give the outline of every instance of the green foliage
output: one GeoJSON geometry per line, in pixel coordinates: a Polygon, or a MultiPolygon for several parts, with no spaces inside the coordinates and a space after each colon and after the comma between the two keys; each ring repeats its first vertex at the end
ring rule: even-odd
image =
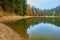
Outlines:
{"type": "Polygon", "coordinates": [[[4,5],[10,6],[7,8],[11,7],[9,8],[13,9],[13,12],[14,10],[16,14],[24,15],[28,13],[25,12],[27,11],[27,7],[26,0],[0,0],[3,4],[2,4],[4,8],[3,9],[5,8],[6,10],[6,6],[4,5]]]}
{"type": "Polygon", "coordinates": [[[27,7],[26,0],[23,0],[23,4],[22,2],[23,6],[23,11],[24,15],[27,14],[26,9],[27,11],[27,7]]]}
{"type": "Polygon", "coordinates": [[[32,15],[36,14],[34,15],[37,16],[35,15],[42,16],[60,16],[60,6],[58,6],[54,8],[50,9],[46,9],[42,10],[43,9],[35,8],[33,5],[32,8],[32,15]],[[55,13],[54,14],[54,12],[55,12],[55,13]]]}

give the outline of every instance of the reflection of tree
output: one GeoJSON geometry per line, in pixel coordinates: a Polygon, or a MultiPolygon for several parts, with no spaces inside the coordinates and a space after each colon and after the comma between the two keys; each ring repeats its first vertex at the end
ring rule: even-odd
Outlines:
{"type": "Polygon", "coordinates": [[[60,19],[58,18],[50,18],[46,20],[45,18],[43,21],[45,23],[50,23],[60,27],[60,19]]]}
{"type": "Polygon", "coordinates": [[[4,23],[13,29],[25,39],[29,37],[28,36],[26,32],[27,28],[31,25],[35,25],[41,23],[42,22],[46,23],[50,23],[60,27],[60,18],[46,18],[48,19],[44,18],[33,18],[29,19],[26,19],[14,21],[10,22],[8,22],[4,23]]]}
{"type": "Polygon", "coordinates": [[[54,23],[56,18],[54,16],[53,21],[54,23]]]}
{"type": "Polygon", "coordinates": [[[28,27],[26,18],[25,20],[23,19],[24,20],[19,20],[11,22],[4,23],[7,25],[17,32],[17,33],[21,35],[22,38],[23,36],[23,39],[27,39],[28,37],[28,36],[26,32],[26,31],[28,27]]]}

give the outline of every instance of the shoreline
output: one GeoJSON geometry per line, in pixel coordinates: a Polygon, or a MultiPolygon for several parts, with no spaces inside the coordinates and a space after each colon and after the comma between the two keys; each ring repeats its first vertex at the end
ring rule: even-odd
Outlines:
{"type": "MultiPolygon", "coordinates": [[[[10,39],[10,40],[13,40],[13,39],[16,40],[17,39],[17,40],[25,40],[16,32],[8,26],[2,23],[1,23],[6,21],[6,22],[9,22],[9,21],[16,21],[16,20],[26,19],[27,18],[47,17],[47,18],[54,18],[59,16],[3,16],[3,17],[0,17],[0,30],[2,30],[0,32],[4,34],[0,34],[1,36],[0,36],[1,40],[3,39],[3,40],[8,39],[8,40],[10,39]],[[5,36],[7,36],[7,38],[5,36]],[[12,35],[12,36],[9,35],[12,35]],[[6,35],[4,36],[4,35],[6,35]],[[4,38],[6,38],[4,39],[4,38]],[[12,38],[14,38],[12,39],[12,38]],[[12,33],[12,34],[11,34],[12,33]],[[11,37],[11,38],[10,37],[11,37]]],[[[26,39],[27,40],[27,39],[26,39]]]]}
{"type": "Polygon", "coordinates": [[[14,21],[23,19],[30,18],[32,17],[28,16],[2,16],[4,17],[0,17],[0,22],[9,21],[14,21]]]}
{"type": "Polygon", "coordinates": [[[0,17],[0,22],[9,21],[14,21],[23,19],[30,18],[35,18],[39,17],[50,18],[60,17],[60,16],[2,16],[4,17],[0,17]]]}

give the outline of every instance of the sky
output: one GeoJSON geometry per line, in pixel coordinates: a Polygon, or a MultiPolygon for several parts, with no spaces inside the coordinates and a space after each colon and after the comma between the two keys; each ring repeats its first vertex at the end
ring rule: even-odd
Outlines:
{"type": "Polygon", "coordinates": [[[31,4],[30,5],[40,9],[49,9],[54,8],[58,6],[60,6],[60,0],[27,0],[27,4],[31,4]]]}

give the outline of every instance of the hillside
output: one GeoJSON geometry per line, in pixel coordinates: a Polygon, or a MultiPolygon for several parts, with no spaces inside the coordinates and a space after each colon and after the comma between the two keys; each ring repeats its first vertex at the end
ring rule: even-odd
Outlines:
{"type": "Polygon", "coordinates": [[[50,9],[45,9],[43,10],[44,14],[45,16],[45,14],[50,15],[54,15],[59,16],[60,14],[60,6],[57,6],[57,7],[50,9]]]}
{"type": "Polygon", "coordinates": [[[17,15],[26,15],[27,14],[26,10],[27,12],[27,7],[26,0],[0,0],[0,6],[3,10],[5,12],[9,12],[10,14],[15,13],[17,15]]]}

